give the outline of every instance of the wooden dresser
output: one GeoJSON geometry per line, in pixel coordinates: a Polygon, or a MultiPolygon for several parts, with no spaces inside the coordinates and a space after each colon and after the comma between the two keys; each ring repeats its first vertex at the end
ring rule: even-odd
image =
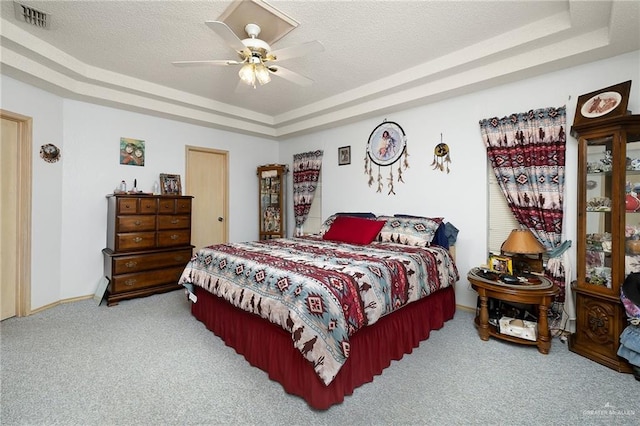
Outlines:
{"type": "Polygon", "coordinates": [[[105,275],[108,281],[106,298],[108,306],[116,305],[120,300],[144,296],[174,290],[181,288],[177,283],[186,264],[192,256],[191,233],[191,196],[168,196],[117,194],[108,196],[107,248],[103,249],[105,275]]]}

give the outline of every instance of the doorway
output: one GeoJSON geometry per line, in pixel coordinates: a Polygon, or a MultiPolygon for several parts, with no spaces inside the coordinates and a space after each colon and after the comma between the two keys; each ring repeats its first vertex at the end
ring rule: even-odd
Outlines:
{"type": "Polygon", "coordinates": [[[0,320],[16,316],[24,316],[30,314],[31,262],[31,185],[32,168],[31,164],[32,126],[32,118],[0,109],[1,128],[0,163],[0,297],[2,301],[0,305],[0,320]]]}
{"type": "Polygon", "coordinates": [[[194,197],[192,207],[192,242],[196,251],[203,247],[214,244],[224,243],[228,241],[228,152],[219,150],[190,146],[186,146],[186,166],[185,193],[194,197]]]}

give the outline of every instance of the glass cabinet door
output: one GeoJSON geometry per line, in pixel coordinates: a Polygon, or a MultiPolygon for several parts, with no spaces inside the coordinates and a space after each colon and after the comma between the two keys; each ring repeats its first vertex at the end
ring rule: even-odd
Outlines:
{"type": "Polygon", "coordinates": [[[600,140],[587,140],[586,177],[585,187],[586,191],[586,234],[584,283],[588,285],[612,288],[612,257],[613,205],[613,191],[612,184],[614,180],[613,174],[612,137],[605,137],[600,140]]]}
{"type": "Polygon", "coordinates": [[[259,166],[257,171],[259,179],[259,239],[283,238],[286,233],[286,220],[285,216],[286,196],[286,185],[285,176],[289,168],[285,165],[274,165],[259,166]]]}
{"type": "Polygon", "coordinates": [[[584,198],[585,204],[585,245],[584,266],[582,283],[587,287],[594,286],[605,292],[618,295],[620,285],[629,272],[640,272],[640,142],[628,142],[613,135],[606,135],[596,139],[586,139],[586,177],[584,198]]]}
{"type": "Polygon", "coordinates": [[[261,207],[262,227],[261,231],[267,233],[280,233],[281,229],[280,226],[281,222],[280,217],[281,213],[280,208],[280,176],[276,173],[263,172],[263,176],[261,178],[261,207]]]}
{"type": "Polygon", "coordinates": [[[622,217],[624,221],[624,239],[625,261],[625,276],[631,272],[640,272],[640,142],[632,142],[627,144],[627,157],[625,170],[624,201],[624,213],[622,217]]]}

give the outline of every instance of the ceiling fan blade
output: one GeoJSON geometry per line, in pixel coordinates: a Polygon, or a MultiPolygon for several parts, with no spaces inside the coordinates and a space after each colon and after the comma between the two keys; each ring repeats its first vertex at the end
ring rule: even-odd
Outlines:
{"type": "Polygon", "coordinates": [[[267,68],[272,74],[299,85],[304,86],[310,86],[314,81],[310,79],[288,69],[284,68],[280,66],[271,66],[267,68]]]}
{"type": "Polygon", "coordinates": [[[267,59],[280,61],[312,54],[319,53],[324,51],[324,46],[318,41],[312,41],[297,45],[276,50],[271,52],[267,55],[267,59]]]}
{"type": "Polygon", "coordinates": [[[196,60],[194,61],[175,61],[171,63],[174,65],[180,67],[195,66],[210,65],[219,66],[234,65],[238,65],[242,64],[242,62],[231,60],[196,60]]]}
{"type": "Polygon", "coordinates": [[[205,24],[211,28],[215,32],[233,49],[237,52],[242,52],[244,57],[251,56],[250,50],[246,47],[242,41],[224,22],[218,21],[205,21],[205,24]]]}

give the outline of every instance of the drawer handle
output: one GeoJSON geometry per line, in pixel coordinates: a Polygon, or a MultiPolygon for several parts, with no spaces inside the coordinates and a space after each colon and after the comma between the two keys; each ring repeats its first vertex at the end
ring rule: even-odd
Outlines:
{"type": "Polygon", "coordinates": [[[138,220],[136,220],[134,224],[137,226],[140,226],[141,224],[142,223],[138,220]]]}
{"type": "Polygon", "coordinates": [[[132,240],[136,243],[140,243],[139,242],[143,241],[143,238],[139,237],[136,237],[132,240]]]}
{"type": "Polygon", "coordinates": [[[137,266],[137,262],[133,261],[129,261],[125,263],[125,266],[129,268],[133,268],[133,267],[137,266]]]}
{"type": "Polygon", "coordinates": [[[181,262],[185,260],[186,259],[182,256],[175,256],[174,259],[176,262],[181,262]]]}
{"type": "Polygon", "coordinates": [[[180,221],[177,219],[175,219],[171,221],[171,224],[178,224],[180,221]]]}
{"type": "Polygon", "coordinates": [[[138,281],[135,279],[128,279],[124,281],[124,284],[128,286],[132,286],[138,281]]]}
{"type": "Polygon", "coordinates": [[[180,237],[176,234],[172,234],[170,238],[173,240],[175,240],[179,238],[180,237]]]}

